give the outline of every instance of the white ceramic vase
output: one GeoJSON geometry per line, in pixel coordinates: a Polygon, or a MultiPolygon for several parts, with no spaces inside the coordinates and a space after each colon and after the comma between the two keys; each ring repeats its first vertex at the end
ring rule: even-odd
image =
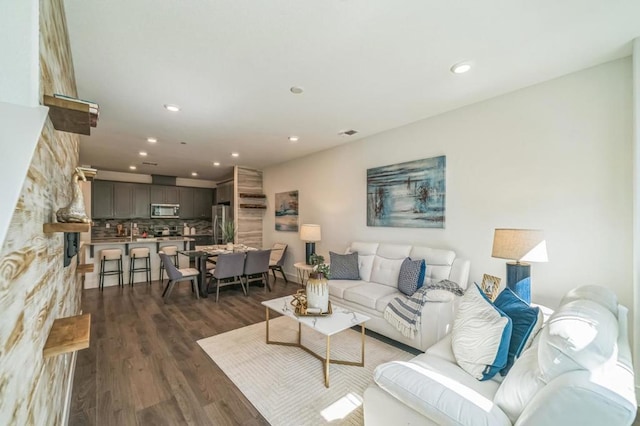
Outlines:
{"type": "Polygon", "coordinates": [[[306,285],[307,308],[320,309],[322,314],[328,312],[329,294],[328,282],[325,276],[320,273],[311,273],[306,285]]]}

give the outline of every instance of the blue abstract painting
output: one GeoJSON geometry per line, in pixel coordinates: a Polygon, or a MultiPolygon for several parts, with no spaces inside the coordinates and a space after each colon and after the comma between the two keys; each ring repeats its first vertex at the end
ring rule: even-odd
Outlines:
{"type": "Polygon", "coordinates": [[[445,219],[446,171],[446,156],[440,156],[431,158],[374,168],[367,170],[367,226],[437,228],[444,228],[445,219]]]}

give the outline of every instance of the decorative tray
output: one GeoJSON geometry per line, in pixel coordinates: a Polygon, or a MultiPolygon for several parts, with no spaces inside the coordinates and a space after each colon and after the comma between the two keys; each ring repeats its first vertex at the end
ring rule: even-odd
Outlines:
{"type": "Polygon", "coordinates": [[[328,311],[323,313],[307,313],[309,312],[302,313],[298,312],[294,312],[296,316],[307,316],[311,317],[318,316],[328,316],[332,314],[332,308],[330,300],[328,303],[328,311]]]}
{"type": "Polygon", "coordinates": [[[307,307],[306,290],[302,289],[297,291],[297,293],[293,295],[293,298],[290,303],[295,308],[293,313],[297,316],[327,316],[332,314],[332,308],[330,300],[328,303],[328,308],[327,312],[307,312],[307,307]]]}

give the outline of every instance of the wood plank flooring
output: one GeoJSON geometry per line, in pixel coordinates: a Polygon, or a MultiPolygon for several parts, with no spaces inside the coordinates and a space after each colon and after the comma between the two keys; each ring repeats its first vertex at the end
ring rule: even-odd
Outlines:
{"type": "Polygon", "coordinates": [[[220,300],[216,304],[215,297],[197,300],[193,297],[188,283],[180,283],[174,290],[168,304],[163,303],[161,284],[157,281],[150,285],[142,283],[122,288],[106,287],[102,293],[98,289],[84,290],[82,303],[83,311],[92,315],[90,348],[78,352],[69,425],[269,425],[236,387],[195,342],[200,339],[264,321],[264,310],[261,301],[294,293],[299,287],[294,282],[287,285],[280,279],[274,284],[271,276],[273,291],[265,293],[263,287],[252,285],[248,297],[244,296],[238,285],[221,289],[220,300]]]}

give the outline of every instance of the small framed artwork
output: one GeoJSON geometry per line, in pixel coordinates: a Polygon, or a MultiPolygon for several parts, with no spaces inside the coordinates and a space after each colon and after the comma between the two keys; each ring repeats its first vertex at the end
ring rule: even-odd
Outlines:
{"type": "Polygon", "coordinates": [[[299,199],[298,190],[285,192],[275,194],[275,231],[298,232],[298,201],[299,199]]]}
{"type": "Polygon", "coordinates": [[[498,295],[501,278],[485,274],[484,273],[483,278],[481,285],[481,288],[483,291],[491,301],[494,301],[498,295]]]}

